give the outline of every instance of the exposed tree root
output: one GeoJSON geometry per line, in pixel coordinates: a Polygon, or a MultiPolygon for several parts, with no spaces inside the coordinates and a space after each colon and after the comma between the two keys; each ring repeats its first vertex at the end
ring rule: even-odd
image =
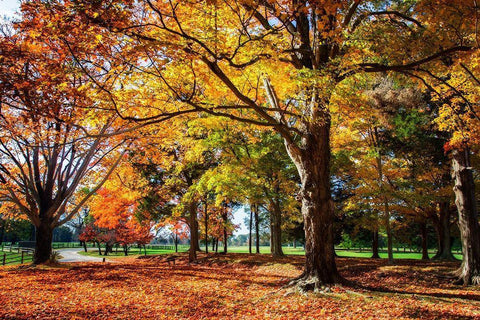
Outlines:
{"type": "Polygon", "coordinates": [[[333,281],[326,282],[321,280],[319,276],[307,275],[303,274],[289,282],[288,287],[294,287],[301,293],[306,294],[307,292],[322,293],[326,293],[331,292],[331,287],[339,284],[341,285],[352,286],[352,283],[340,276],[334,277],[333,281]]]}

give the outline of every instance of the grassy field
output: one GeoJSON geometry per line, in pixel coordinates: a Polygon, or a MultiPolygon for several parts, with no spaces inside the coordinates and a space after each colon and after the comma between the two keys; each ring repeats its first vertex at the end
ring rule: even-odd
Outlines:
{"type": "MultiPolygon", "coordinates": [[[[367,251],[336,249],[338,257],[368,258],[372,255],[371,251],[367,251]]],[[[415,259],[420,260],[422,256],[421,253],[399,252],[394,252],[394,259],[415,259]]],[[[283,247],[283,250],[286,255],[304,255],[304,251],[302,247],[295,248],[291,247],[283,247]]],[[[249,253],[248,246],[232,246],[227,248],[229,253],[249,253]]],[[[152,255],[169,254],[174,253],[174,250],[152,249],[147,248],[147,255],[152,255]]],[[[138,255],[143,255],[145,254],[143,249],[139,250],[139,248],[131,247],[128,254],[133,256],[138,255]]],[[[89,248],[87,253],[82,251],[80,254],[85,255],[99,257],[98,250],[93,248],[89,248]]],[[[119,257],[124,256],[122,249],[118,247],[118,253],[115,248],[113,253],[109,253],[109,256],[114,257],[119,257]]],[[[266,246],[260,246],[260,254],[270,254],[270,247],[266,246]]],[[[185,245],[179,245],[179,252],[187,252],[189,247],[185,245]]],[[[380,258],[387,258],[387,252],[380,252],[380,258]]],[[[458,254],[454,254],[457,259],[462,259],[462,255],[458,254]]],[[[433,257],[434,252],[430,252],[430,257],[433,257]]],[[[219,251],[220,252],[224,251],[222,246],[219,251]]],[[[201,247],[203,251],[206,247],[201,247]]],[[[253,252],[255,252],[255,248],[253,248],[253,252]]]]}

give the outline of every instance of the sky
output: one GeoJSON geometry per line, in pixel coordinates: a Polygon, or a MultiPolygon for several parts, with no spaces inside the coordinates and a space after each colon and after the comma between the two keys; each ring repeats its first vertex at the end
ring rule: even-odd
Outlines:
{"type": "MultiPolygon", "coordinates": [[[[6,17],[7,18],[15,16],[15,12],[19,10],[20,0],[0,0],[0,21],[6,17]]],[[[247,214],[243,208],[234,211],[234,216],[233,223],[240,226],[234,233],[236,235],[243,234],[247,234],[248,232],[247,226],[245,225],[244,220],[247,214]]]]}
{"type": "Polygon", "coordinates": [[[2,20],[5,16],[9,17],[13,16],[15,12],[19,10],[20,2],[19,0],[0,0],[0,17],[2,17],[2,20]]]}

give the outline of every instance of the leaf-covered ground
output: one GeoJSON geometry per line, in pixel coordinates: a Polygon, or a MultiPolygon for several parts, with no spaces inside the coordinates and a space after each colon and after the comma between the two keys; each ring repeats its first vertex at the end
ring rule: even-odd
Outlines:
{"type": "Polygon", "coordinates": [[[183,255],[174,266],[167,263],[164,256],[145,259],[130,258],[121,262],[109,264],[99,263],[64,265],[60,267],[12,268],[0,268],[0,319],[216,319],[303,319],[322,318],[333,319],[380,319],[384,318],[405,319],[480,319],[480,288],[453,286],[448,274],[459,264],[412,261],[398,261],[397,266],[388,266],[384,261],[363,259],[338,259],[339,268],[346,278],[357,283],[358,287],[334,287],[329,293],[303,295],[285,286],[291,278],[299,274],[304,257],[288,257],[275,260],[266,256],[254,256],[239,254],[230,254],[226,257],[220,255],[204,258],[197,264],[188,266],[183,255]]]}

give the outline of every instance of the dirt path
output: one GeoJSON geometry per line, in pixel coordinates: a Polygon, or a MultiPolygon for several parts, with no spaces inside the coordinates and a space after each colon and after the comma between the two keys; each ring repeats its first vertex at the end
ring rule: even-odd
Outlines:
{"type": "MultiPolygon", "coordinates": [[[[59,262],[102,262],[103,258],[85,256],[78,253],[84,249],[82,248],[67,248],[65,249],[60,249],[57,251],[61,254],[62,258],[63,259],[59,259],[59,262]]],[[[109,262],[111,261],[107,260],[105,261],[109,262]]]]}

